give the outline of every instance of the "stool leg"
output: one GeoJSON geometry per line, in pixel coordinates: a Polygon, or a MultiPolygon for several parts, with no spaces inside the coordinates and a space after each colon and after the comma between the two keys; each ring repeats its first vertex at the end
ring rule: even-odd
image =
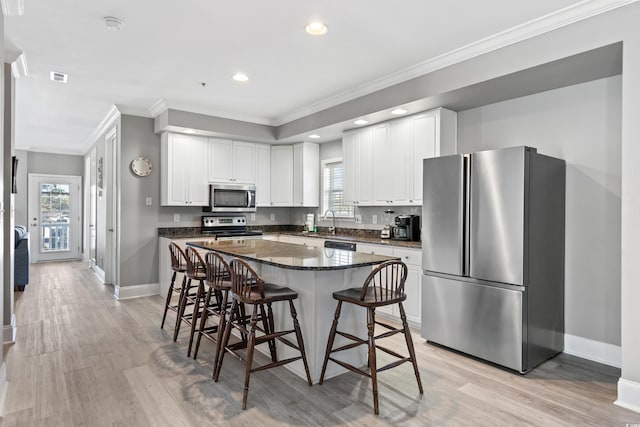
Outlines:
{"type": "MultiPolygon", "coordinates": [[[[221,349],[221,345],[223,338],[223,334],[225,327],[227,312],[228,290],[223,291],[223,297],[221,305],[221,310],[218,327],[216,342],[215,356],[213,366],[212,378],[215,379],[216,377],[216,372],[221,349]]],[[[230,311],[229,315],[230,317],[233,315],[230,311]]]]}
{"type": "Polygon", "coordinates": [[[203,311],[200,322],[200,325],[198,329],[193,358],[196,359],[200,344],[203,333],[208,316],[208,307],[210,303],[212,292],[212,288],[209,288],[206,295],[203,307],[203,311]]]}
{"type": "Polygon", "coordinates": [[[173,336],[174,343],[177,339],[182,321],[182,317],[183,317],[186,306],[186,295],[191,283],[191,279],[187,279],[186,274],[183,279],[182,286],[179,298],[179,306],[174,333],[174,338],[173,336]]]}
{"type": "Polygon", "coordinates": [[[400,301],[399,305],[401,317],[403,325],[404,333],[406,342],[411,359],[419,390],[420,394],[423,394],[423,388],[418,368],[417,363],[414,346],[412,339],[411,333],[407,321],[405,311],[401,302],[400,301]]]}
{"type": "Polygon", "coordinates": [[[218,380],[224,357],[228,343],[232,326],[233,316],[235,312],[236,314],[238,303],[234,298],[233,303],[231,308],[229,317],[224,328],[224,336],[220,348],[218,362],[214,372],[214,381],[218,383],[218,380]]]}
{"type": "Polygon", "coordinates": [[[188,346],[187,357],[190,357],[191,350],[195,331],[197,322],[200,316],[199,312],[200,310],[200,300],[202,299],[204,292],[204,284],[202,280],[200,280],[199,283],[195,299],[191,320],[191,326],[190,337],[188,346]]]}
{"type": "MultiPolygon", "coordinates": [[[[268,323],[265,323],[265,331],[267,334],[275,332],[275,327],[273,314],[272,307],[271,303],[267,303],[267,319],[266,319],[268,323]]],[[[273,362],[277,361],[275,338],[271,340],[269,340],[268,344],[270,351],[271,357],[273,362]]],[[[264,307],[265,306],[261,305],[262,310],[262,314],[264,317],[264,307]]]]}
{"type": "Polygon", "coordinates": [[[372,385],[374,405],[374,412],[377,416],[379,413],[378,393],[377,378],[376,353],[374,336],[375,330],[375,316],[373,308],[367,308],[368,346],[368,355],[372,385]]]}
{"type": "Polygon", "coordinates": [[[300,350],[309,386],[312,386],[312,382],[309,367],[307,361],[303,338],[296,311],[292,300],[289,300],[290,310],[294,325],[298,346],[300,350]]]}
{"type": "Polygon", "coordinates": [[[247,409],[246,408],[249,386],[250,377],[252,365],[253,356],[255,344],[255,336],[257,320],[257,316],[258,306],[254,304],[254,306],[250,323],[250,333],[249,333],[247,350],[246,359],[246,366],[244,387],[243,394],[243,410],[247,409]]]}
{"type": "Polygon", "coordinates": [[[166,318],[167,313],[171,300],[174,290],[174,286],[177,273],[178,272],[174,271],[173,272],[171,280],[166,299],[163,317],[162,316],[161,328],[162,330],[164,325],[166,318]]]}
{"type": "Polygon", "coordinates": [[[329,334],[327,346],[319,383],[321,386],[323,383],[330,354],[332,350],[338,323],[338,320],[340,316],[342,301],[338,301],[337,307],[334,316],[331,329],[329,334]]]}

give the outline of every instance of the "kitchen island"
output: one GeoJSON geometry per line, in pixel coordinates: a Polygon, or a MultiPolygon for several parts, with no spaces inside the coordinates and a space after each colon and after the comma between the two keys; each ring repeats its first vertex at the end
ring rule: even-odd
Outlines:
{"type": "MultiPolygon", "coordinates": [[[[312,380],[315,384],[319,380],[328,336],[337,302],[332,297],[332,293],[342,289],[361,286],[374,265],[396,258],[335,249],[310,247],[302,245],[257,239],[239,239],[225,240],[194,240],[186,244],[203,250],[213,250],[219,252],[226,258],[238,257],[249,262],[264,281],[289,287],[298,292],[299,297],[295,302],[302,331],[312,380]]],[[[340,319],[340,329],[366,339],[366,312],[362,308],[348,304],[343,307],[340,319]]],[[[273,306],[277,329],[292,328],[287,304],[277,304],[273,306]]],[[[366,364],[366,348],[362,347],[344,353],[339,356],[344,360],[357,366],[366,364]]],[[[303,363],[300,361],[284,366],[305,379],[303,363]]],[[[278,343],[277,351],[280,359],[295,356],[291,349],[278,343]]],[[[345,371],[341,366],[332,363],[328,365],[326,377],[329,378],[345,371]]]]}

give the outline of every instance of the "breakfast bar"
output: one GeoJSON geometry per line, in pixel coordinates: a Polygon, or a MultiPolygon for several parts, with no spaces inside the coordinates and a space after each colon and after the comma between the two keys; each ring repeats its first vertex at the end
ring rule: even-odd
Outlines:
{"type": "MultiPolygon", "coordinates": [[[[197,240],[186,242],[191,246],[204,250],[213,250],[228,258],[236,257],[248,261],[264,281],[294,289],[300,297],[295,302],[303,335],[312,380],[315,384],[320,377],[327,339],[333,318],[336,302],[332,297],[333,292],[347,288],[361,286],[374,266],[395,258],[331,248],[319,248],[268,240],[239,238],[216,240],[197,240]]],[[[366,311],[358,307],[343,307],[340,323],[341,330],[366,338],[366,311]]],[[[340,355],[347,362],[357,366],[365,365],[367,360],[365,347],[361,347],[340,355]]],[[[285,304],[274,304],[273,308],[278,328],[291,328],[291,320],[285,304]]],[[[305,379],[303,364],[300,361],[284,366],[305,379]]],[[[326,379],[346,371],[336,364],[328,364],[326,379]]],[[[279,358],[287,358],[293,355],[289,348],[279,344],[277,348],[279,358]]]]}

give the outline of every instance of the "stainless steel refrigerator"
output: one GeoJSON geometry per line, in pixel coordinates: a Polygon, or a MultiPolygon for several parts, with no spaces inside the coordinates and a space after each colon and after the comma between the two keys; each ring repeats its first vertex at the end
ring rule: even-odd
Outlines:
{"type": "Polygon", "coordinates": [[[423,173],[422,250],[423,254],[422,335],[427,340],[523,373],[562,351],[564,343],[564,277],[565,161],[539,154],[535,148],[521,146],[424,160],[423,173]]]}

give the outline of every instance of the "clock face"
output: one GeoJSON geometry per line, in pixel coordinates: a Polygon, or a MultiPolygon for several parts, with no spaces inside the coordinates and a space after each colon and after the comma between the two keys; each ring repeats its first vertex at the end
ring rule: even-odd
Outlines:
{"type": "Polygon", "coordinates": [[[141,177],[150,175],[152,169],[152,165],[150,160],[144,157],[138,157],[131,162],[131,169],[134,174],[141,177]]]}

